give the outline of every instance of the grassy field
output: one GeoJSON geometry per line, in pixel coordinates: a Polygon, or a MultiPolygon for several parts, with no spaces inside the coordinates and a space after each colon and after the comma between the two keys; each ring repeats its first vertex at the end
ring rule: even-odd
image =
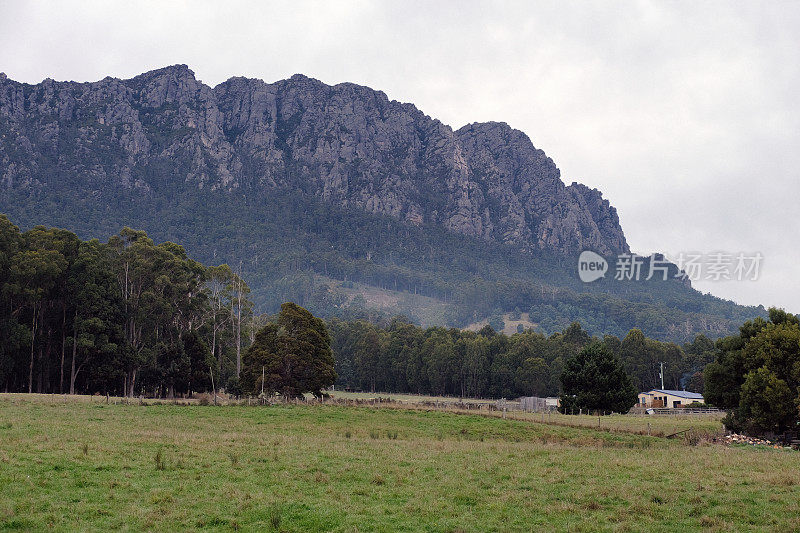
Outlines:
{"type": "Polygon", "coordinates": [[[724,433],[721,414],[697,415],[610,415],[601,417],[585,415],[564,415],[556,412],[542,415],[541,413],[517,413],[513,412],[508,415],[517,419],[578,427],[633,433],[650,434],[656,436],[664,436],[674,434],[688,430],[703,435],[720,435],[724,433]]]}
{"type": "MultiPolygon", "coordinates": [[[[587,415],[566,415],[556,412],[544,413],[529,413],[511,410],[506,413],[506,418],[510,418],[551,424],[635,433],[650,434],[656,436],[664,436],[688,430],[710,435],[723,433],[722,419],[724,414],[660,415],[612,415],[600,417],[587,415]]],[[[394,393],[372,393],[331,391],[331,397],[338,400],[359,400],[364,401],[375,398],[389,399],[401,406],[405,405],[412,406],[423,403],[428,404],[435,403],[445,410],[462,400],[458,398],[394,393]]],[[[467,399],[466,402],[488,406],[497,404],[496,400],[467,399]]],[[[492,412],[496,416],[502,416],[501,412],[492,412]]]]}
{"type": "Polygon", "coordinates": [[[346,531],[568,531],[800,530],[800,453],[767,449],[685,445],[683,441],[482,416],[407,410],[312,405],[259,407],[233,406],[109,405],[88,399],[0,394],[0,529],[75,531],[118,529],[168,531],[183,530],[346,531]]]}
{"type": "MultiPolygon", "coordinates": [[[[411,404],[425,402],[438,402],[442,404],[449,404],[463,401],[457,397],[451,397],[398,393],[387,393],[379,392],[375,393],[363,392],[350,392],[338,391],[329,391],[329,395],[333,398],[340,399],[352,399],[365,400],[377,398],[390,399],[399,403],[404,403],[411,404]]],[[[463,400],[473,403],[490,404],[495,405],[498,400],[490,399],[476,399],[470,398],[463,400]]]]}

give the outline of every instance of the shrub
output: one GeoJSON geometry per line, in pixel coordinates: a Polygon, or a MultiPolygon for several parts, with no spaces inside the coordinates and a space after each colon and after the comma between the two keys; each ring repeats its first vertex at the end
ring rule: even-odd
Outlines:
{"type": "Polygon", "coordinates": [[[230,395],[238,399],[243,393],[242,387],[240,381],[236,376],[232,376],[227,380],[225,388],[225,392],[230,395]]]}

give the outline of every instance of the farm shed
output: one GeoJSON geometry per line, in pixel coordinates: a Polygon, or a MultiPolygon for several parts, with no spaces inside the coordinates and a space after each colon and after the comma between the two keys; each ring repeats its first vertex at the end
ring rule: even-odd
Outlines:
{"type": "Polygon", "coordinates": [[[643,392],[638,395],[640,407],[651,408],[681,408],[695,402],[700,403],[705,403],[702,394],[684,391],[655,389],[648,392],[643,392]]]}
{"type": "Polygon", "coordinates": [[[559,398],[555,397],[540,397],[532,396],[530,397],[523,397],[519,398],[521,410],[529,412],[551,410],[555,410],[560,406],[559,398]]]}

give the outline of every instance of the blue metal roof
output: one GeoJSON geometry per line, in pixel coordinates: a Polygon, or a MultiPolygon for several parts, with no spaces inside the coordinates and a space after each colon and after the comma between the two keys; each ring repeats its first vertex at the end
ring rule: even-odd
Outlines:
{"type": "Polygon", "coordinates": [[[660,393],[667,394],[683,398],[690,399],[703,400],[702,394],[692,392],[673,390],[666,390],[656,389],[647,393],[660,393]]]}

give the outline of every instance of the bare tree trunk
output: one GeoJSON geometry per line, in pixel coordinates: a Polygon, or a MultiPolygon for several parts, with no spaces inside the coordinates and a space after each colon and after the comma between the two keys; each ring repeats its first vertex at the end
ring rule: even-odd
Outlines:
{"type": "Polygon", "coordinates": [[[76,373],[75,369],[77,350],[77,309],[74,317],[73,338],[72,357],[70,377],[70,394],[75,394],[74,385],[76,377],[76,373]]]}
{"type": "Polygon", "coordinates": [[[236,353],[237,359],[237,378],[239,377],[241,370],[241,292],[238,299],[237,314],[237,329],[236,353]]]}
{"type": "Polygon", "coordinates": [[[132,373],[130,386],[129,391],[129,396],[133,398],[134,392],[133,394],[134,389],[137,370],[133,369],[132,373]]]}
{"type": "MultiPolygon", "coordinates": [[[[236,349],[236,355],[237,359],[236,370],[236,375],[239,379],[241,370],[241,318],[243,289],[241,277],[237,273],[236,277],[237,299],[236,349]]],[[[240,267],[240,273],[241,271],[241,265],[240,267]]]]}
{"type": "Polygon", "coordinates": [[[44,355],[44,349],[41,345],[38,351],[38,356],[37,381],[36,379],[37,385],[36,392],[40,394],[44,392],[43,387],[43,368],[45,363],[47,359],[44,355]]]}
{"type": "Polygon", "coordinates": [[[60,372],[60,376],[59,393],[63,394],[64,369],[65,355],[65,342],[66,336],[65,332],[66,318],[66,304],[62,302],[62,336],[61,351],[60,372]]]}
{"type": "Polygon", "coordinates": [[[212,356],[216,361],[216,336],[217,330],[216,319],[216,315],[215,313],[212,329],[212,356]]]}
{"type": "Polygon", "coordinates": [[[71,382],[70,386],[71,390],[74,390],[74,383],[77,377],[77,376],[84,366],[86,362],[86,360],[84,360],[71,377],[71,382]]]}
{"type": "MultiPolygon", "coordinates": [[[[235,302],[234,298],[232,296],[230,303],[230,315],[231,333],[232,337],[235,337],[236,329],[235,327],[236,317],[234,310],[234,306],[235,302]]],[[[238,370],[237,372],[237,378],[238,376],[238,370]]],[[[235,279],[234,284],[235,286],[235,279]]]]}
{"type": "Polygon", "coordinates": [[[28,393],[32,393],[33,387],[33,377],[34,355],[34,343],[36,331],[36,310],[37,312],[36,304],[34,304],[32,317],[31,340],[30,358],[29,369],[28,393]]]}
{"type": "Polygon", "coordinates": [[[51,392],[50,384],[50,366],[52,351],[52,329],[48,327],[47,332],[47,341],[44,347],[40,347],[39,354],[40,355],[39,359],[41,363],[38,370],[37,389],[37,393],[47,393],[51,392]],[[45,372],[47,374],[47,378],[45,382],[45,372]]]}

